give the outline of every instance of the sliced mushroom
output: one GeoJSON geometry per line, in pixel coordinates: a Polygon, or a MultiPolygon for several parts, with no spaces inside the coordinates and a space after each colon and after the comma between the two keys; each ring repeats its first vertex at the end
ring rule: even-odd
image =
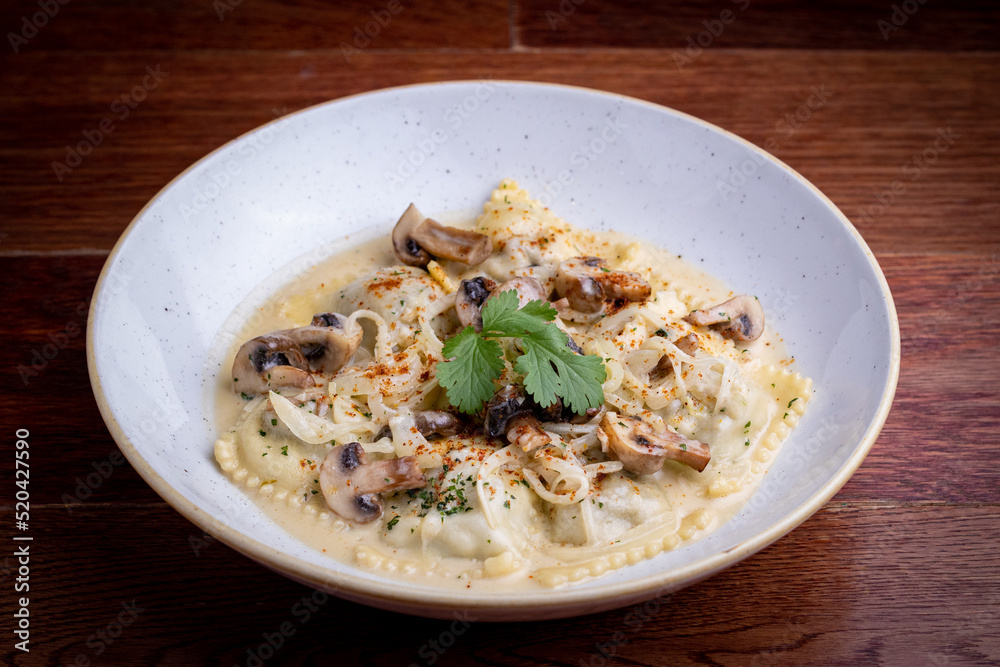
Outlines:
{"type": "Polygon", "coordinates": [[[683,319],[695,326],[715,326],[724,337],[739,341],[755,341],[764,331],[764,312],[757,297],[749,295],[740,295],[721,304],[707,309],[693,311],[683,319]]]}
{"type": "Polygon", "coordinates": [[[340,370],[354,354],[360,344],[363,332],[361,326],[336,313],[320,313],[314,317],[311,325],[281,332],[296,342],[307,361],[312,371],[332,374],[340,370]]]}
{"type": "Polygon", "coordinates": [[[380,493],[394,490],[421,488],[426,485],[426,481],[417,464],[416,457],[412,456],[369,462],[365,451],[358,442],[335,446],[328,454],[320,468],[319,482],[320,488],[329,507],[344,519],[361,523],[368,523],[380,518],[384,509],[380,493]]]}
{"type": "Polygon", "coordinates": [[[473,326],[478,332],[482,327],[481,307],[498,284],[492,279],[482,276],[471,279],[462,280],[457,291],[455,308],[458,318],[463,326],[473,326]]]}
{"type": "Polygon", "coordinates": [[[536,300],[547,301],[547,296],[544,289],[538,280],[530,276],[517,276],[495,287],[486,301],[497,297],[500,294],[507,291],[516,291],[519,302],[518,307],[521,308],[529,302],[536,300]]]}
{"type": "Polygon", "coordinates": [[[456,435],[461,428],[462,424],[458,417],[451,413],[446,411],[436,411],[428,410],[426,411],[419,411],[414,414],[415,420],[415,424],[419,432],[426,437],[434,435],[445,436],[449,436],[456,435]]]}
{"type": "MultiPolygon", "coordinates": [[[[668,355],[663,355],[648,375],[651,383],[656,383],[661,381],[673,373],[673,367],[668,355]]],[[[693,334],[689,334],[673,342],[678,349],[687,354],[693,356],[698,347],[697,337],[693,334]]]]}
{"type": "Polygon", "coordinates": [[[651,295],[651,286],[636,273],[608,269],[606,260],[596,257],[577,257],[561,262],[555,281],[555,289],[558,295],[567,299],[569,306],[580,313],[589,314],[600,312],[606,300],[624,298],[632,301],[643,301],[651,295]]]}
{"type": "MultiPolygon", "coordinates": [[[[462,421],[451,412],[426,410],[414,412],[415,425],[422,436],[429,437],[434,435],[445,436],[455,435],[462,429],[462,421]]],[[[392,436],[391,429],[387,423],[377,433],[374,440],[378,440],[387,437],[391,440],[392,436]]]]}
{"type": "Polygon", "coordinates": [[[392,234],[394,252],[401,261],[411,266],[426,266],[433,257],[441,257],[472,265],[480,264],[492,253],[492,243],[486,235],[443,225],[425,216],[411,203],[397,223],[392,234]]]}
{"type": "Polygon", "coordinates": [[[529,413],[521,413],[514,416],[508,421],[506,435],[508,442],[521,447],[523,451],[527,452],[550,443],[552,438],[543,430],[540,420],[534,415],[529,413]]]}
{"type": "Polygon", "coordinates": [[[626,469],[640,475],[652,474],[661,469],[665,460],[674,460],[689,466],[700,472],[704,470],[710,459],[709,446],[696,440],[691,440],[672,432],[657,433],[648,423],[637,417],[622,415],[612,412],[604,414],[598,433],[604,443],[609,456],[622,462],[626,469]]]}
{"type": "Polygon", "coordinates": [[[263,394],[272,389],[287,387],[305,388],[314,386],[315,382],[309,371],[309,363],[296,341],[282,332],[274,333],[257,337],[243,344],[235,356],[232,372],[234,380],[233,387],[235,392],[250,395],[263,394]]]}
{"type": "Polygon", "coordinates": [[[546,434],[533,411],[537,407],[527,397],[521,389],[513,385],[507,385],[490,399],[485,410],[485,432],[492,437],[506,437],[511,444],[519,444],[525,451],[551,442],[551,438],[546,434]]]}

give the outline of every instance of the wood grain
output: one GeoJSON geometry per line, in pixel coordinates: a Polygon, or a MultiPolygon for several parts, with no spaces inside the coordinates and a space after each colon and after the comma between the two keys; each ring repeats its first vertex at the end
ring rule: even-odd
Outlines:
{"type": "MultiPolygon", "coordinates": [[[[0,12],[6,43],[0,55],[0,352],[0,424],[32,429],[31,528],[31,655],[0,644],[2,664],[246,665],[261,655],[267,664],[466,665],[986,665],[1000,664],[1000,358],[995,338],[1000,322],[1000,13],[994,3],[867,0],[814,4],[798,0],[663,0],[487,0],[477,3],[400,1],[400,11],[375,29],[390,0],[216,0],[68,2],[22,45],[9,42],[40,9],[39,0],[12,0],[0,12]],[[202,533],[159,498],[120,456],[96,409],[87,374],[83,330],[93,285],[109,250],[134,215],[171,178],[217,146],[280,115],[342,96],[395,85],[478,78],[534,80],[586,86],[654,101],[706,119],[773,151],[823,190],[855,222],[879,259],[895,297],[902,334],[902,371],[893,410],[872,452],[847,485],[819,512],[779,542],[719,575],[654,603],[563,621],[494,625],[474,622],[456,637],[449,622],[404,617],[331,598],[303,615],[312,591],[261,567],[202,533]],[[115,127],[60,181],[52,166],[107,117],[115,127]],[[885,34],[879,23],[903,5],[921,7],[898,29],[885,34]],[[145,81],[156,83],[124,118],[119,103],[145,81]],[[735,13],[721,31],[715,22],[726,8],[735,13]],[[285,629],[272,656],[266,642],[285,629]]],[[[14,563],[9,548],[0,556],[1,632],[11,638],[14,563]]],[[[14,486],[0,483],[0,523],[13,525],[14,486]]],[[[11,439],[0,439],[0,458],[10,461],[11,439]]]]}
{"type": "MultiPolygon", "coordinates": [[[[896,502],[1000,502],[994,462],[1000,461],[1000,367],[989,360],[996,358],[994,332],[1000,329],[1000,256],[996,255],[889,255],[879,258],[897,302],[905,360],[894,405],[876,448],[836,499],[896,502]]],[[[29,421],[38,445],[59,458],[61,463],[32,484],[35,502],[66,503],[68,498],[90,502],[148,502],[157,498],[127,463],[117,466],[106,481],[93,476],[117,450],[98,412],[88,384],[83,333],[85,318],[78,309],[87,304],[104,260],[103,256],[5,257],[0,273],[10,295],[1,308],[18,316],[0,319],[0,334],[17,342],[0,350],[0,422],[18,428],[29,421]],[[21,396],[25,390],[32,393],[35,415],[58,414],[60,419],[45,420],[25,416],[21,396]],[[55,350],[59,341],[65,341],[65,349],[55,350]]],[[[15,488],[0,485],[0,503],[11,503],[15,488]]]]}
{"type": "Polygon", "coordinates": [[[674,0],[652,3],[639,0],[526,0],[517,4],[517,42],[532,47],[604,47],[690,49],[693,54],[700,48],[885,49],[925,49],[937,51],[986,49],[995,50],[1000,41],[997,29],[1000,14],[994,4],[975,0],[932,4],[918,3],[888,3],[877,0],[855,0],[833,3],[811,3],[804,0],[763,1],[751,0],[717,0],[713,2],[674,0]]]}
{"type": "Polygon", "coordinates": [[[487,77],[542,80],[593,87],[648,99],[704,118],[759,144],[774,140],[774,152],[821,188],[854,220],[875,252],[975,251],[1000,247],[1000,54],[893,54],[805,52],[708,52],[691,67],[678,71],[667,52],[504,54],[364,53],[348,65],[337,55],[321,53],[177,53],[150,51],[125,60],[116,56],[23,55],[0,74],[0,82],[10,93],[0,100],[0,204],[3,208],[1,250],[109,249],[133,216],[166,183],[193,162],[230,139],[281,114],[347,94],[404,83],[487,77]],[[60,182],[52,164],[66,161],[67,147],[83,141],[83,131],[94,132],[103,118],[113,119],[116,128],[60,182]],[[123,121],[110,111],[115,99],[141,82],[147,64],[168,74],[123,121]],[[805,104],[821,88],[827,101],[812,112],[805,104]],[[30,222],[42,213],[49,233],[41,236],[30,222]],[[950,128],[951,143],[935,153],[935,141],[950,128]],[[227,82],[243,80],[252,71],[254,86],[232,86],[227,82]],[[808,120],[796,122],[793,114],[809,112],[808,120]],[[42,81],[32,73],[46,71],[42,81]]]}
{"type": "MultiPolygon", "coordinates": [[[[473,622],[459,636],[447,637],[453,623],[402,616],[319,595],[307,619],[301,601],[313,591],[271,572],[203,535],[167,506],[100,505],[80,511],[69,524],[58,507],[34,510],[32,592],[39,601],[30,661],[4,644],[0,653],[7,665],[71,664],[80,653],[101,664],[241,664],[288,622],[272,664],[426,665],[432,656],[440,665],[599,665],[602,649],[617,664],[660,666],[667,664],[742,665],[865,664],[914,665],[937,655],[948,664],[994,664],[1000,660],[1000,585],[994,573],[1000,565],[1000,509],[996,506],[922,506],[831,504],[781,541],[709,580],[647,604],[574,619],[537,623],[490,624],[473,622]],[[133,600],[137,614],[98,659],[99,636],[133,600]],[[433,651],[430,641],[450,644],[443,652],[433,651]],[[983,537],[974,543],[964,538],[971,530],[983,537]]],[[[9,636],[11,620],[6,614],[1,627],[9,636]]],[[[8,522],[10,511],[1,511],[0,520],[8,522]]]]}
{"type": "MultiPolygon", "coordinates": [[[[480,49],[508,47],[510,42],[507,0],[481,0],[472,7],[458,0],[439,0],[431,3],[412,0],[349,0],[329,3],[318,0],[183,0],[168,2],[124,3],[108,0],[96,0],[83,3],[67,3],[23,44],[17,41],[18,55],[52,51],[93,51],[117,53],[154,49],[187,50],[201,49],[242,51],[328,49],[341,53],[342,45],[349,49],[480,49]]],[[[32,34],[24,27],[23,18],[32,19],[39,11],[38,0],[15,0],[4,4],[5,28],[19,34],[32,34]]],[[[4,46],[10,54],[15,46],[4,46]]]]}

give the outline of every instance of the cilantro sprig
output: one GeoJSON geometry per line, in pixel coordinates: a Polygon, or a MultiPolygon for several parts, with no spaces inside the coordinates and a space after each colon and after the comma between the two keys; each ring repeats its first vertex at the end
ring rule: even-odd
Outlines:
{"type": "Polygon", "coordinates": [[[523,376],[524,388],[540,407],[549,407],[559,398],[574,412],[582,414],[589,408],[598,407],[605,401],[602,386],[607,376],[600,356],[575,354],[568,346],[568,335],[554,324],[556,310],[548,303],[535,299],[520,307],[517,292],[508,290],[487,301],[482,310],[483,328],[479,333],[470,325],[444,344],[443,353],[446,360],[437,364],[437,379],[446,390],[449,401],[462,412],[469,414],[477,413],[495,393],[495,382],[502,374],[505,367],[502,348],[496,338],[520,338],[522,353],[514,361],[514,370],[523,376]]]}

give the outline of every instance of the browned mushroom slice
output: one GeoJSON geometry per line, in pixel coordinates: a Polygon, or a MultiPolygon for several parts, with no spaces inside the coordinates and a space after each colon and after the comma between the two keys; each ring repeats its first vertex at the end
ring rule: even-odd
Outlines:
{"type": "Polygon", "coordinates": [[[413,456],[369,462],[365,451],[358,442],[334,447],[327,455],[320,469],[319,482],[320,488],[329,507],[340,516],[348,520],[366,524],[377,519],[382,515],[384,508],[380,493],[397,490],[420,488],[426,485],[426,481],[413,456]]]}
{"type": "Polygon", "coordinates": [[[462,280],[457,291],[455,308],[458,318],[463,326],[473,326],[478,332],[482,327],[481,307],[498,284],[492,279],[482,276],[471,279],[462,280]]]}
{"type": "Polygon", "coordinates": [[[434,435],[445,436],[456,435],[461,428],[461,421],[453,414],[446,411],[427,410],[414,413],[415,424],[419,432],[426,437],[434,435]]]}
{"type": "Polygon", "coordinates": [[[363,329],[355,322],[348,323],[348,319],[338,313],[322,313],[315,316],[311,325],[281,332],[296,342],[313,371],[332,374],[340,370],[354,354],[362,339],[363,329]]]}
{"type": "Polygon", "coordinates": [[[558,295],[567,299],[570,307],[582,313],[596,313],[603,309],[604,302],[611,299],[625,298],[632,301],[643,301],[651,295],[651,286],[636,273],[608,269],[606,260],[596,257],[578,257],[561,262],[555,281],[555,289],[558,295]]]}
{"type": "Polygon", "coordinates": [[[740,295],[714,307],[694,311],[684,318],[689,323],[696,326],[716,326],[722,335],[733,340],[746,341],[756,340],[764,331],[764,312],[757,297],[749,295],[740,295]]]}
{"type": "Polygon", "coordinates": [[[669,431],[658,433],[647,423],[637,417],[622,415],[612,412],[607,412],[601,422],[601,429],[607,441],[608,455],[620,461],[627,470],[642,475],[652,474],[661,469],[665,460],[674,460],[689,466],[700,472],[704,470],[710,459],[709,445],[689,439],[669,431]]]}
{"type": "Polygon", "coordinates": [[[510,418],[507,424],[506,437],[509,443],[521,447],[523,451],[527,452],[550,443],[551,439],[542,427],[541,423],[535,415],[528,413],[520,413],[510,418]]]}
{"type": "Polygon", "coordinates": [[[543,301],[547,301],[547,296],[544,289],[539,281],[533,277],[529,276],[518,276],[500,284],[494,288],[486,301],[496,298],[500,294],[507,291],[515,291],[518,297],[518,307],[520,308],[526,305],[528,302],[538,300],[543,301]]]}
{"type": "Polygon", "coordinates": [[[433,257],[441,257],[472,265],[482,263],[492,253],[492,243],[488,237],[479,233],[442,225],[434,220],[427,218],[411,203],[397,223],[392,234],[394,252],[401,261],[411,266],[426,266],[433,257]]]}
{"type": "Polygon", "coordinates": [[[506,437],[511,444],[519,444],[526,451],[551,442],[551,438],[545,433],[533,411],[536,407],[527,397],[521,389],[513,385],[507,385],[490,399],[485,409],[485,418],[484,429],[490,437],[506,437]]]}
{"type": "MultiPolygon", "coordinates": [[[[430,437],[435,435],[442,436],[456,435],[462,429],[462,422],[458,417],[448,411],[419,411],[414,413],[415,425],[420,434],[426,437],[430,437]]],[[[390,426],[386,423],[376,434],[374,438],[375,442],[384,438],[392,439],[392,432],[390,426]]]]}
{"type": "Polygon", "coordinates": [[[233,386],[235,392],[247,395],[265,394],[272,389],[288,387],[306,388],[316,385],[309,371],[309,364],[296,341],[280,332],[267,335],[257,337],[243,344],[235,356],[232,372],[234,381],[233,386]]]}

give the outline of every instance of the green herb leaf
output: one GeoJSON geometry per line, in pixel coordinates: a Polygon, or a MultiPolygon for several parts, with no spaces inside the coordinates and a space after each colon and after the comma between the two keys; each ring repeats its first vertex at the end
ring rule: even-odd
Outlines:
{"type": "Polygon", "coordinates": [[[604,402],[603,383],[607,375],[601,358],[593,355],[576,355],[566,344],[568,339],[565,333],[553,325],[537,333],[522,338],[523,355],[515,361],[515,370],[524,375],[524,387],[542,408],[552,405],[558,397],[562,397],[569,408],[580,415],[592,407],[598,407],[604,402]]]}
{"type": "Polygon", "coordinates": [[[554,324],[556,310],[548,302],[533,300],[520,307],[517,293],[509,289],[488,300],[482,309],[483,329],[479,334],[470,326],[445,343],[443,353],[448,360],[438,364],[438,381],[446,390],[449,401],[461,411],[470,414],[479,411],[495,392],[494,382],[504,372],[503,350],[493,338],[520,338],[523,352],[515,361],[514,369],[524,376],[524,388],[541,407],[549,407],[560,397],[570,409],[579,414],[604,403],[603,384],[607,374],[600,356],[575,354],[568,346],[568,335],[554,324]]]}
{"type": "Polygon", "coordinates": [[[477,334],[470,325],[443,345],[443,355],[450,360],[437,363],[437,380],[446,390],[450,402],[462,412],[469,414],[477,413],[495,392],[494,381],[499,378],[504,368],[502,349],[496,341],[486,339],[477,334]]]}

